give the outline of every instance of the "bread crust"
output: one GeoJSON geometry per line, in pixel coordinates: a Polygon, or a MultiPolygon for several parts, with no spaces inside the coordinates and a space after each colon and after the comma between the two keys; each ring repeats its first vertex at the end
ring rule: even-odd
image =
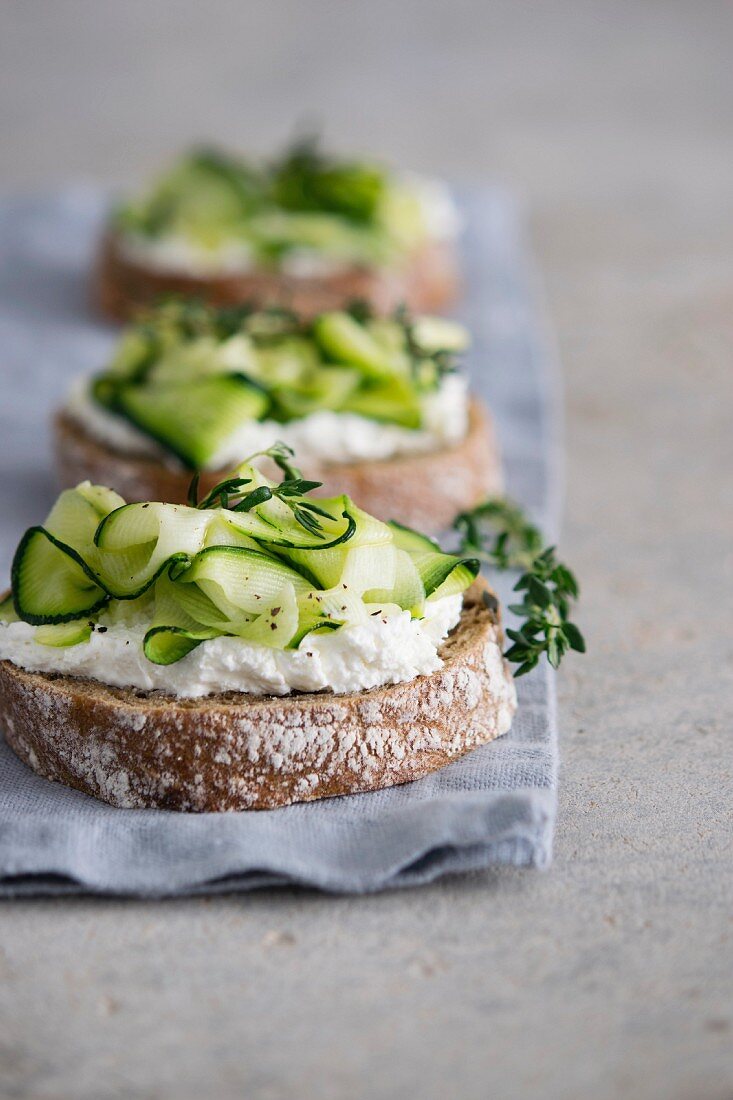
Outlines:
{"type": "Polygon", "coordinates": [[[409,682],[346,695],[323,693],[273,697],[228,693],[196,700],[110,687],[91,680],[29,672],[6,661],[0,662],[0,716],[8,745],[34,772],[122,808],[150,807],[195,812],[274,808],[292,803],[378,789],[418,779],[508,731],[516,705],[514,686],[501,650],[503,639],[496,602],[486,583],[479,580],[466,594],[462,618],[441,649],[443,668],[409,682]]]}
{"type": "Polygon", "coordinates": [[[217,306],[251,303],[263,306],[282,305],[307,316],[338,308],[355,299],[367,300],[379,313],[387,313],[403,302],[415,311],[428,312],[444,309],[456,299],[459,288],[458,266],[455,247],[450,243],[437,242],[423,246],[402,268],[394,269],[355,266],[325,276],[294,276],[262,268],[246,273],[212,277],[200,277],[157,270],[130,259],[121,247],[119,235],[109,229],[101,240],[94,269],[93,296],[96,306],[108,317],[117,321],[125,321],[163,297],[172,295],[203,300],[217,306]]]}
{"type": "MultiPolygon", "coordinates": [[[[333,464],[308,462],[307,477],[324,482],[315,495],[328,496],[346,492],[362,509],[382,519],[395,518],[427,532],[437,532],[448,527],[457,513],[472,507],[486,496],[502,492],[503,480],[495,432],[489,413],[480,402],[472,398],[469,409],[469,427],[466,437],[455,445],[437,451],[368,462],[333,464]]],[[[57,474],[63,487],[71,487],[85,479],[114,488],[129,502],[156,500],[185,504],[191,472],[176,469],[153,458],[123,454],[97,441],[63,409],[55,417],[53,431],[57,474]]],[[[227,474],[227,469],[201,474],[201,493],[207,492],[227,474]]]]}

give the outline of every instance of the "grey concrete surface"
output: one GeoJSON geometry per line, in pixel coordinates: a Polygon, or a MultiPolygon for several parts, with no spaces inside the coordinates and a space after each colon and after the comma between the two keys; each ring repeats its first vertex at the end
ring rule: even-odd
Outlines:
{"type": "Polygon", "coordinates": [[[568,499],[564,549],[585,583],[582,617],[591,652],[561,674],[562,784],[555,864],[547,874],[504,871],[368,899],[335,899],[293,892],[158,904],[90,900],[7,903],[0,907],[0,1095],[9,1098],[177,1098],[424,1098],[728,1100],[733,1096],[732,640],[733,280],[732,7],[708,2],[373,3],[92,2],[0,4],[0,184],[44,185],[73,175],[128,180],[184,141],[205,133],[266,149],[300,113],[320,116],[334,141],[373,148],[418,168],[509,182],[526,194],[567,379],[568,499]]]}

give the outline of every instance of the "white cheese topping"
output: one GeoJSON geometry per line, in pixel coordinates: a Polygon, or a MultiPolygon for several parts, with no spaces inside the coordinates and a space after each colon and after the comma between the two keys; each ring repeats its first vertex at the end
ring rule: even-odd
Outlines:
{"type": "MultiPolygon", "coordinates": [[[[438,390],[423,396],[423,426],[419,431],[383,423],[352,413],[320,411],[284,424],[269,420],[260,421],[248,420],[239,425],[223,443],[205,468],[215,470],[235,466],[247,456],[272,445],[275,440],[281,440],[294,450],[301,465],[307,468],[309,462],[324,461],[332,463],[386,459],[397,455],[435,451],[459,442],[466,435],[468,419],[467,380],[459,374],[446,375],[438,390]]],[[[65,409],[91,436],[111,448],[125,454],[157,457],[171,465],[176,464],[157,443],[123,418],[98,405],[89,392],[87,380],[79,379],[72,390],[65,409]]]]}
{"type": "Polygon", "coordinates": [[[126,233],[120,237],[120,250],[128,261],[161,273],[180,274],[204,278],[248,273],[258,266],[250,245],[241,241],[226,241],[214,247],[204,247],[184,235],[170,233],[155,238],[136,233],[126,233]]]}
{"type": "MultiPolygon", "coordinates": [[[[120,238],[120,248],[125,258],[131,262],[163,274],[181,274],[201,278],[211,278],[247,274],[257,269],[259,265],[252,247],[247,242],[227,241],[212,247],[206,247],[181,234],[168,234],[155,238],[137,234],[128,233],[120,238]]],[[[294,248],[283,256],[278,266],[281,272],[295,279],[325,278],[342,273],[347,266],[343,260],[320,253],[314,248],[294,248]]]]}
{"type": "MultiPolygon", "coordinates": [[[[339,694],[407,681],[435,671],[443,665],[437,651],[441,643],[460,618],[463,596],[457,595],[428,602],[423,620],[412,620],[408,610],[375,616],[363,623],[346,626],[327,634],[306,636],[297,650],[279,650],[233,637],[221,637],[206,641],[177,663],[165,666],[153,664],[143,655],[142,642],[146,626],[110,624],[104,632],[94,631],[88,642],[64,648],[41,645],[34,640],[34,627],[23,622],[0,624],[0,657],[28,670],[91,678],[113,686],[164,691],[178,696],[197,697],[225,691],[284,696],[292,691],[313,692],[328,690],[339,694]]],[[[98,625],[105,626],[105,615],[101,615],[98,625]]]]}
{"type": "MultiPolygon", "coordinates": [[[[251,247],[246,241],[230,240],[213,247],[206,247],[181,234],[168,234],[155,238],[128,232],[120,238],[120,250],[129,261],[161,273],[180,274],[204,278],[250,273],[259,265],[251,247]]],[[[401,178],[408,184],[419,204],[426,233],[430,241],[443,242],[455,239],[461,229],[461,218],[449,189],[442,181],[412,173],[404,173],[401,178]]],[[[280,262],[280,270],[294,278],[326,277],[340,273],[350,265],[343,261],[319,252],[316,248],[295,249],[280,262]]]]}

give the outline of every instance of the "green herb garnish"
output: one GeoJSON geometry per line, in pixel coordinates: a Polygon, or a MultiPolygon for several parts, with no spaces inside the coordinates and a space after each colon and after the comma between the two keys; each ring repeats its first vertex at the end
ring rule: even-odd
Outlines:
{"type": "Polygon", "coordinates": [[[329,156],[320,149],[317,137],[309,136],[295,142],[270,169],[270,185],[272,198],[282,209],[300,212],[322,212],[336,214],[356,224],[368,224],[372,222],[387,185],[385,174],[380,168],[362,161],[346,161],[329,156]]]}
{"type": "Polygon", "coordinates": [[[557,560],[554,547],[544,547],[541,532],[531,523],[518,505],[501,498],[493,498],[457,516],[453,525],[461,540],[457,553],[474,555],[500,570],[522,569],[514,590],[523,594],[521,603],[509,605],[509,610],[524,619],[518,630],[508,628],[506,632],[513,644],[505,653],[506,659],[519,665],[514,674],[520,676],[534,669],[545,654],[551,666],[557,668],[568,651],[586,652],[583,634],[569,618],[571,607],[579,595],[578,582],[569,568],[557,560]]]}
{"type": "Polygon", "coordinates": [[[244,492],[246,486],[252,483],[252,478],[233,477],[225,479],[219,483],[197,504],[200,473],[195,474],[189,487],[188,496],[189,505],[203,510],[216,507],[237,512],[247,512],[269,500],[278,499],[288,506],[296,521],[307,531],[316,537],[323,538],[323,526],[318,517],[334,520],[335,516],[306,498],[307,494],[322,486],[321,482],[303,479],[300,470],[291,463],[294,453],[285,443],[276,442],[272,447],[252,455],[246,461],[248,465],[257,457],[270,458],[284,474],[279,486],[262,485],[244,492]]]}

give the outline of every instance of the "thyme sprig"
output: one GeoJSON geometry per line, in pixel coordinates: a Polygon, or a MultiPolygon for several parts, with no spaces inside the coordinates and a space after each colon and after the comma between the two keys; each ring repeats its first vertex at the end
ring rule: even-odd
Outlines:
{"type": "Polygon", "coordinates": [[[518,629],[507,628],[506,632],[512,644],[503,656],[518,666],[514,674],[517,678],[534,669],[544,654],[553,668],[557,668],[568,651],[585,652],[585,642],[581,631],[569,618],[572,605],[579,597],[579,586],[575,576],[568,567],[557,559],[554,546],[544,547],[540,530],[531,523],[518,505],[502,498],[491,498],[471,510],[458,515],[452,525],[460,537],[459,554],[471,554],[502,570],[522,569],[522,573],[514,586],[514,591],[522,593],[522,603],[509,604],[509,610],[524,620],[518,629]]]}
{"type": "Polygon", "coordinates": [[[269,457],[284,474],[280,484],[272,487],[263,485],[244,491],[246,486],[252,484],[252,479],[234,476],[219,483],[198,503],[199,473],[194,475],[188,491],[188,506],[204,509],[218,507],[231,511],[246,512],[272,499],[280,499],[291,511],[294,518],[303,528],[316,537],[324,538],[323,526],[319,517],[331,520],[335,519],[330,513],[312,501],[305,499],[307,494],[321,486],[321,482],[303,479],[301,472],[291,461],[294,453],[287,445],[279,442],[268,449],[249,456],[247,463],[258,457],[269,457]]]}
{"type": "Polygon", "coordinates": [[[523,509],[512,501],[499,497],[487,499],[472,509],[456,516],[453,526],[460,536],[462,550],[472,553],[499,569],[528,568],[543,548],[542,533],[528,519],[523,509]]]}

